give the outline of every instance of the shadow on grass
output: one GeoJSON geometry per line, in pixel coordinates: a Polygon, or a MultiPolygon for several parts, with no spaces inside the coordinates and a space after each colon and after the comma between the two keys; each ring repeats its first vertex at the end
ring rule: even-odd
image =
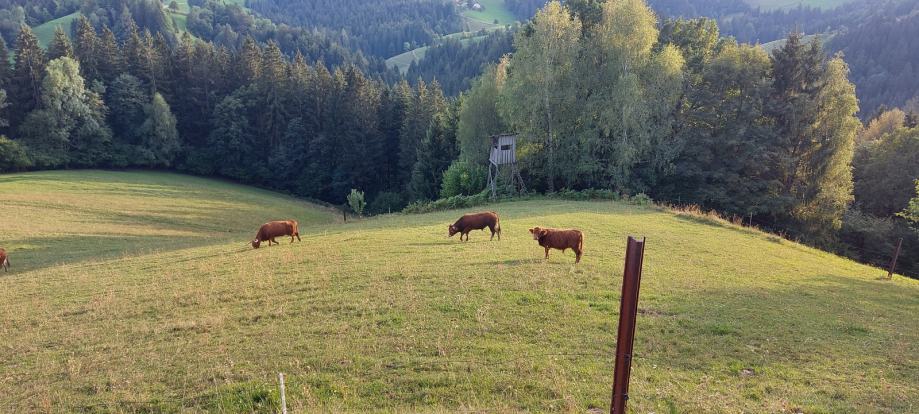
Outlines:
{"type": "MultiPolygon", "coordinates": [[[[28,246],[27,248],[9,250],[11,266],[9,274],[37,271],[64,264],[75,265],[147,253],[164,252],[228,243],[226,239],[202,236],[197,237],[149,236],[107,234],[105,235],[77,236],[60,236],[52,238],[44,238],[40,237],[8,241],[8,246],[28,246]]],[[[251,250],[244,240],[240,240],[238,251],[251,250]]],[[[7,275],[0,272],[0,277],[7,275]]]]}

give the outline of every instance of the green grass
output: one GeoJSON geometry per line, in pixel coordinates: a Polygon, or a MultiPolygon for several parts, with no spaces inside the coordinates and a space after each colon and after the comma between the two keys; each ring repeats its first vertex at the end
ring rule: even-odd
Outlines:
{"type": "MultiPolygon", "coordinates": [[[[823,44],[825,44],[831,40],[834,34],[829,34],[822,33],[818,34],[805,35],[801,40],[805,43],[809,43],[815,40],[819,40],[823,44]]],[[[760,45],[766,52],[770,54],[774,51],[784,46],[787,40],[788,39],[780,39],[770,42],[764,43],[760,45]]]]}
{"type": "MultiPolygon", "coordinates": [[[[387,67],[391,67],[395,66],[401,73],[405,74],[412,62],[416,62],[424,59],[426,53],[430,46],[424,46],[409,51],[386,59],[386,63],[387,67]]],[[[445,38],[459,38],[463,44],[467,44],[471,42],[483,40],[486,36],[482,35],[478,35],[468,32],[458,32],[443,36],[445,38]]]]}
{"type": "Polygon", "coordinates": [[[800,5],[821,8],[826,10],[835,8],[845,4],[852,2],[856,0],[744,0],[753,7],[757,7],[766,10],[786,9],[798,7],[800,5]]]}
{"type": "Polygon", "coordinates": [[[489,24],[494,24],[497,19],[497,25],[503,25],[512,24],[518,20],[510,10],[506,8],[503,0],[477,0],[484,7],[483,11],[476,11],[468,9],[462,10],[462,15],[472,20],[489,24]]]}
{"type": "Polygon", "coordinates": [[[914,412],[919,404],[919,281],[896,277],[891,281],[877,280],[884,272],[768,235],[706,218],[611,202],[529,201],[488,205],[502,216],[503,240],[489,242],[485,233],[473,232],[470,243],[446,238],[446,228],[461,212],[387,216],[342,224],[333,213],[294,199],[233,184],[171,174],[82,171],[0,175],[0,245],[11,251],[13,272],[0,275],[0,412],[277,412],[277,372],[287,375],[287,402],[294,412],[521,412],[579,412],[608,405],[625,236],[631,234],[648,236],[630,393],[633,412],[914,412]],[[526,230],[535,225],[581,228],[586,235],[583,263],[574,266],[572,253],[553,252],[547,262],[526,230]],[[300,219],[303,242],[253,250],[245,245],[261,222],[285,217],[300,219]]]}
{"type": "Polygon", "coordinates": [[[71,30],[71,24],[79,18],[80,12],[76,12],[41,24],[32,28],[42,47],[47,47],[53,39],[56,28],[60,26],[69,37],[71,30]]]}

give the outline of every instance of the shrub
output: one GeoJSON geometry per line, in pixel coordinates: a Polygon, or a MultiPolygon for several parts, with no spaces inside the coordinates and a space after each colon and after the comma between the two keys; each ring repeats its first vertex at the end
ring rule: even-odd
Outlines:
{"type": "Polygon", "coordinates": [[[455,161],[450,166],[443,174],[442,187],[440,193],[441,198],[447,198],[459,195],[472,195],[482,191],[486,184],[487,176],[487,170],[482,166],[466,161],[455,161]]]}
{"type": "Polygon", "coordinates": [[[383,214],[402,210],[405,206],[404,200],[401,194],[394,192],[380,192],[369,205],[368,208],[371,214],[383,214]]]}
{"type": "Polygon", "coordinates": [[[482,205],[488,203],[488,191],[483,191],[477,194],[469,196],[459,195],[447,198],[442,198],[432,202],[421,201],[417,201],[410,204],[403,210],[404,213],[415,214],[446,210],[472,207],[482,205]]]}
{"type": "Polygon", "coordinates": [[[366,205],[364,197],[364,193],[355,189],[352,189],[350,194],[347,197],[348,204],[355,213],[361,216],[366,205]]]}
{"type": "Polygon", "coordinates": [[[640,193],[634,196],[629,199],[629,203],[634,205],[647,206],[652,204],[653,200],[649,196],[644,193],[640,193]]]}
{"type": "Polygon", "coordinates": [[[0,172],[5,172],[18,171],[27,168],[31,166],[31,162],[24,149],[19,143],[8,138],[6,136],[0,135],[0,172]]]}

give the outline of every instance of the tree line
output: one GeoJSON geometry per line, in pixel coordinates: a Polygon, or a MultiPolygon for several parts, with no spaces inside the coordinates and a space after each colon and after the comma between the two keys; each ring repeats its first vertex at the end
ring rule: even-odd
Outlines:
{"type": "Polygon", "coordinates": [[[453,1],[401,0],[366,1],[362,0],[248,0],[246,6],[275,22],[322,31],[353,50],[361,50],[364,54],[387,58],[423,46],[432,44],[437,36],[462,31],[462,21],[453,1]]]}
{"type": "MultiPolygon", "coordinates": [[[[894,222],[897,228],[882,237],[893,238],[896,234],[913,234],[896,214],[905,210],[919,176],[915,135],[919,131],[901,123],[875,145],[861,148],[856,159],[856,142],[862,127],[854,85],[848,80],[849,67],[840,55],[829,56],[818,42],[804,42],[800,33],[791,33],[786,44],[769,55],[761,48],[721,37],[716,22],[707,19],[669,20],[659,25],[651,9],[641,0],[596,2],[595,7],[568,7],[552,0],[516,35],[514,53],[489,69],[461,99],[457,135],[461,160],[479,165],[487,163],[488,147],[479,137],[508,130],[518,131],[524,178],[530,188],[550,192],[565,188],[611,188],[629,194],[645,193],[660,201],[700,205],[815,244],[858,257],[868,247],[847,243],[846,238],[867,229],[847,224],[856,213],[894,222]],[[882,208],[868,207],[882,193],[889,203],[882,208]],[[894,182],[884,186],[870,181],[867,177],[894,182]],[[853,178],[853,159],[864,162],[855,164],[858,181],[853,178]]],[[[871,262],[891,254],[872,245],[871,262]]],[[[918,259],[908,264],[915,274],[918,259]]]]}
{"type": "MultiPolygon", "coordinates": [[[[906,226],[917,177],[917,115],[901,111],[879,112],[865,129],[859,120],[856,94],[842,56],[829,56],[818,42],[805,43],[796,32],[774,53],[721,36],[713,19],[659,21],[642,0],[603,1],[599,9],[569,8],[554,0],[514,34],[514,52],[490,67],[457,99],[446,98],[438,82],[389,83],[350,64],[330,67],[297,53],[290,59],[273,40],[263,44],[248,36],[235,50],[184,34],[173,46],[164,36],[130,25],[123,41],[105,26],[99,31],[87,18],[77,22],[72,43],[61,30],[45,52],[27,26],[21,28],[11,52],[0,42],[0,132],[11,138],[0,138],[0,171],[40,168],[129,167],[162,168],[228,178],[341,205],[354,188],[366,194],[369,212],[396,211],[411,202],[482,192],[491,134],[517,131],[520,166],[528,189],[544,192],[602,189],[679,204],[697,204],[876,264],[890,253],[878,246],[901,235],[908,250],[919,245],[915,231],[906,226]]],[[[904,257],[904,267],[917,275],[919,259],[904,257]]]]}
{"type": "Polygon", "coordinates": [[[26,25],[21,28],[11,52],[0,40],[0,88],[3,98],[0,113],[3,135],[0,168],[5,171],[38,168],[136,167],[167,168],[204,175],[216,175],[339,204],[353,187],[365,191],[373,207],[381,211],[397,210],[413,199],[437,198],[442,173],[456,156],[454,133],[455,107],[445,98],[438,84],[420,82],[413,88],[403,81],[392,86],[367,76],[353,64],[330,69],[321,62],[309,63],[302,54],[288,60],[274,41],[263,45],[248,37],[236,51],[184,35],[174,48],[162,37],[132,26],[126,40],[120,43],[110,29],[96,30],[87,19],[79,20],[72,43],[60,29],[46,52],[26,25]]]}

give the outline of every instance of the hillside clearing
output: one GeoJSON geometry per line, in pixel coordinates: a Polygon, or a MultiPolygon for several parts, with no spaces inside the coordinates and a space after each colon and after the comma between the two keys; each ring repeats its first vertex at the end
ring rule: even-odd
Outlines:
{"type": "Polygon", "coordinates": [[[61,27],[63,29],[64,33],[70,36],[72,23],[78,19],[80,15],[80,12],[76,12],[56,19],[54,19],[32,28],[34,33],[38,39],[41,46],[47,48],[54,36],[54,33],[57,27],[61,27]]]}
{"type": "Polygon", "coordinates": [[[484,9],[480,11],[466,9],[462,11],[462,15],[470,19],[489,24],[498,25],[503,25],[512,24],[518,20],[513,14],[505,5],[503,0],[478,0],[478,3],[482,5],[484,9]]]}
{"type": "Polygon", "coordinates": [[[342,224],[332,212],[291,198],[228,183],[172,174],[85,171],[0,175],[0,222],[6,223],[0,244],[10,250],[13,272],[0,275],[0,411],[159,411],[274,412],[277,402],[276,375],[283,371],[287,378],[287,401],[295,412],[338,411],[583,411],[608,404],[624,241],[627,234],[648,236],[629,403],[638,412],[909,412],[919,405],[919,319],[919,281],[896,277],[891,282],[877,279],[884,272],[768,235],[699,218],[614,202],[526,201],[489,205],[502,216],[503,240],[489,243],[484,233],[473,232],[469,243],[446,238],[446,228],[461,212],[387,216],[342,224]],[[533,225],[582,228],[587,250],[581,265],[573,265],[573,254],[552,253],[547,263],[526,230],[533,225]],[[281,217],[298,218],[304,241],[254,250],[244,246],[261,222],[281,217]]]}
{"type": "MultiPolygon", "coordinates": [[[[430,46],[424,46],[386,59],[386,63],[387,67],[396,67],[401,73],[405,74],[408,70],[412,62],[417,62],[423,60],[430,46]]],[[[464,45],[485,39],[488,36],[482,35],[478,35],[468,32],[459,32],[444,36],[445,39],[452,38],[459,38],[464,45]]]]}

